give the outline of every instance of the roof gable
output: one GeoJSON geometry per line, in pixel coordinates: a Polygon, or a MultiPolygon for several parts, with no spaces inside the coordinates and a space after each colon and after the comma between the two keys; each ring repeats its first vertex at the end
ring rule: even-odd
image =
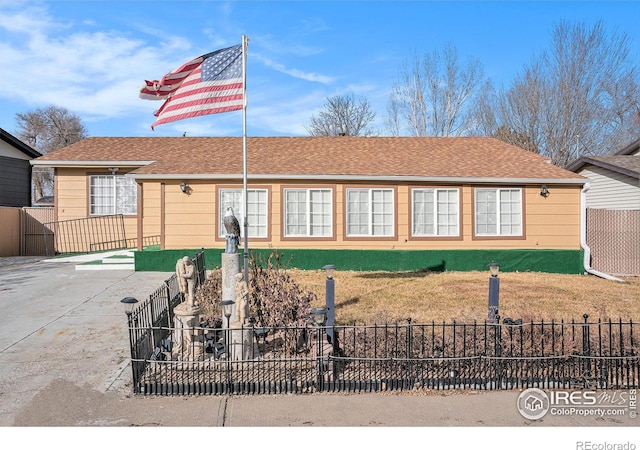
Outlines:
{"type": "Polygon", "coordinates": [[[640,179],[640,157],[633,155],[617,155],[606,155],[581,158],[569,167],[569,169],[577,173],[583,170],[587,165],[591,165],[599,167],[634,178],[640,179]]]}
{"type": "Polygon", "coordinates": [[[0,128],[0,138],[8,144],[15,148],[15,149],[32,158],[36,158],[42,156],[40,153],[11,134],[4,130],[5,129],[0,128]]]}
{"type": "MultiPolygon", "coordinates": [[[[252,176],[349,177],[370,178],[387,177],[501,179],[572,180],[580,184],[582,177],[551,164],[541,156],[492,138],[476,137],[437,137],[425,138],[403,137],[251,137],[247,139],[248,173],[252,176]]],[[[34,165],[48,165],[52,166],[127,163],[139,167],[134,173],[139,177],[203,176],[212,174],[236,176],[243,172],[242,137],[123,138],[88,138],[64,148],[49,153],[33,161],[34,165]]]]}
{"type": "Polygon", "coordinates": [[[640,139],[638,139],[620,150],[615,154],[618,155],[640,155],[640,139]]]}

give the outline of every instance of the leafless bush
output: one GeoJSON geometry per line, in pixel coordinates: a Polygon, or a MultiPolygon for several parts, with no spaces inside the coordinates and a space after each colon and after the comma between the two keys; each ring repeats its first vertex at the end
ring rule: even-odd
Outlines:
{"type": "MultiPolygon", "coordinates": [[[[255,254],[252,255],[250,281],[250,311],[255,317],[258,326],[269,328],[273,330],[283,327],[296,327],[303,326],[309,322],[312,302],[316,301],[316,294],[303,290],[288,274],[281,254],[274,250],[265,258],[255,254]]],[[[289,343],[287,350],[291,353],[297,352],[299,345],[299,339],[284,335],[284,342],[289,343]]],[[[282,332],[286,333],[290,328],[284,328],[282,332]]]]}
{"type": "Polygon", "coordinates": [[[222,320],[221,308],[220,304],[222,296],[222,276],[220,268],[216,268],[211,271],[209,276],[202,285],[198,286],[195,293],[196,301],[202,309],[201,318],[203,325],[211,327],[221,326],[222,320]]]}

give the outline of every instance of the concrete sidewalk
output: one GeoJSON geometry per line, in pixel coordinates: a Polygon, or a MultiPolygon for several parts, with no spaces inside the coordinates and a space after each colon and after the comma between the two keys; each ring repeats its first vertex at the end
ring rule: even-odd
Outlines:
{"type": "Polygon", "coordinates": [[[354,427],[444,427],[448,426],[489,427],[501,426],[514,427],[567,426],[571,427],[636,426],[637,421],[628,417],[545,416],[542,420],[527,420],[520,415],[516,407],[517,391],[495,392],[452,391],[389,393],[228,396],[144,397],[131,395],[131,371],[125,315],[120,300],[128,295],[143,300],[166,280],[172,273],[136,272],[128,270],[92,271],[76,271],[73,262],[46,262],[37,258],[0,258],[0,427],[40,426],[131,426],[300,427],[309,426],[354,427]]]}

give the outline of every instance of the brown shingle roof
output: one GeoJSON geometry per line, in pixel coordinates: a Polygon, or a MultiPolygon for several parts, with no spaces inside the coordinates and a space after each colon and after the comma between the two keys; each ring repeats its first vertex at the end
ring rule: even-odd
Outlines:
{"type": "MultiPolygon", "coordinates": [[[[491,138],[477,137],[431,137],[425,138],[403,137],[248,137],[247,141],[248,171],[250,175],[348,176],[361,177],[437,177],[470,178],[561,179],[581,180],[580,176],[549,163],[541,156],[491,138]]],[[[136,170],[139,175],[182,175],[243,174],[242,137],[172,137],[152,138],[108,137],[104,138],[89,138],[38,158],[38,165],[50,160],[52,166],[65,162],[85,163],[95,161],[155,161],[136,170]]]]}
{"type": "Polygon", "coordinates": [[[583,168],[584,166],[589,164],[604,168],[612,171],[624,174],[631,177],[640,179],[640,156],[634,155],[600,155],[602,156],[583,157],[570,166],[570,169],[577,172],[583,168]]]}

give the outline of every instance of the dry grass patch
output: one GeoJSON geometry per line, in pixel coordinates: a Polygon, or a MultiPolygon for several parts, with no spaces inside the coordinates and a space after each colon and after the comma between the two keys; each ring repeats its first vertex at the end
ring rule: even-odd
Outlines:
{"type": "MultiPolygon", "coordinates": [[[[340,323],[368,323],[406,319],[410,316],[414,323],[425,323],[457,320],[466,322],[483,321],[487,314],[488,290],[488,272],[447,272],[441,273],[419,272],[369,272],[337,271],[334,276],[336,285],[336,320],[340,323]]],[[[589,314],[589,321],[606,320],[640,320],[640,277],[626,278],[626,283],[615,282],[588,275],[568,275],[535,273],[502,272],[500,276],[500,317],[522,318],[526,320],[582,320],[583,314],[589,314]]],[[[315,292],[321,304],[325,301],[325,272],[290,269],[289,273],[301,288],[315,292]]]]}

